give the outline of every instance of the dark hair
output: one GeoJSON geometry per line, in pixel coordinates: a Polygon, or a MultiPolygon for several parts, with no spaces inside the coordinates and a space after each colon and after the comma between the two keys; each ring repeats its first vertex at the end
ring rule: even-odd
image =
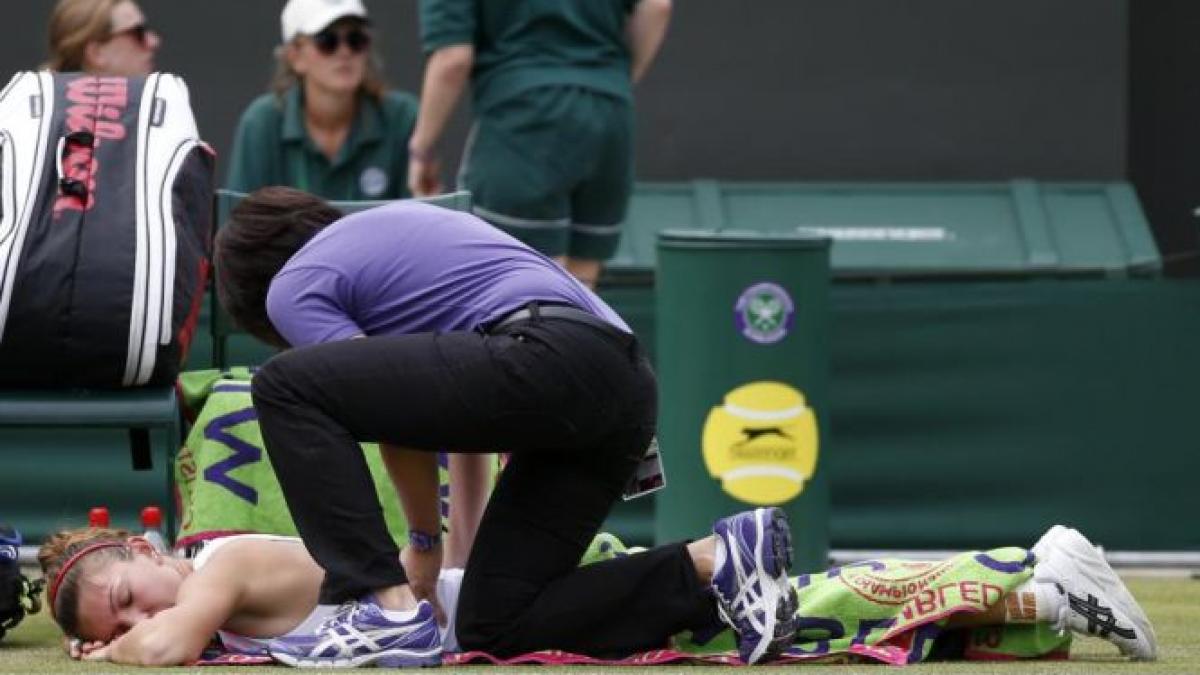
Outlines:
{"type": "Polygon", "coordinates": [[[249,194],[232,210],[228,222],[221,227],[216,238],[215,257],[217,291],[220,302],[238,325],[262,341],[283,348],[290,346],[270,322],[266,308],[267,293],[272,279],[292,256],[319,231],[341,217],[341,213],[322,199],[293,188],[275,186],[263,188],[249,194]]]}

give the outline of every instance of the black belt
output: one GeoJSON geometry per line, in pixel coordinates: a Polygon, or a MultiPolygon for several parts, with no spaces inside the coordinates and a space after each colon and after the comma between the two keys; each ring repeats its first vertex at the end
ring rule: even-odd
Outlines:
{"type": "Polygon", "coordinates": [[[484,327],[483,332],[490,334],[495,334],[519,322],[532,321],[547,318],[561,319],[589,325],[620,339],[624,345],[633,340],[633,335],[590,313],[570,305],[548,304],[532,302],[526,306],[500,318],[484,327]]]}

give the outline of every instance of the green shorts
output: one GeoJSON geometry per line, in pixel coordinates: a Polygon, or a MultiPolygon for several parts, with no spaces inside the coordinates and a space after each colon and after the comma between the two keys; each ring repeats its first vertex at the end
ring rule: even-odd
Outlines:
{"type": "Polygon", "coordinates": [[[528,90],[481,113],[470,133],[458,178],[459,188],[471,190],[475,213],[548,256],[567,256],[580,259],[605,260],[615,252],[633,185],[632,147],[633,135],[633,109],[627,100],[580,87],[550,86],[528,90]]]}

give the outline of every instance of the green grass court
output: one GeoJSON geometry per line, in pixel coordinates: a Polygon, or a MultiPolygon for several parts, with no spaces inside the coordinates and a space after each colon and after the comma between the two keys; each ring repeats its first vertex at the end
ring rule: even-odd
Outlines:
{"type": "MultiPolygon", "coordinates": [[[[1033,673],[1159,673],[1200,674],[1200,637],[1196,634],[1200,623],[1200,580],[1183,578],[1147,578],[1128,578],[1128,585],[1154,622],[1160,645],[1160,661],[1153,663],[1130,663],[1118,657],[1113,646],[1098,640],[1079,640],[1073,648],[1072,662],[1020,663],[944,663],[908,667],[901,672],[922,673],[1018,674],[1033,673]]],[[[45,613],[28,618],[0,644],[0,673],[183,672],[181,668],[144,669],[106,664],[71,662],[60,649],[57,631],[45,613]]],[[[662,673],[698,669],[704,666],[621,668],[564,667],[558,668],[476,666],[468,669],[474,672],[542,672],[563,671],[579,675],[600,670],[607,673],[620,671],[662,673]]],[[[787,671],[849,673],[870,672],[881,674],[895,672],[886,666],[802,665],[788,667],[787,671]]],[[[284,667],[238,667],[227,669],[199,669],[203,672],[230,671],[234,672],[287,671],[284,667]]],[[[782,668],[763,667],[778,673],[782,668]]]]}

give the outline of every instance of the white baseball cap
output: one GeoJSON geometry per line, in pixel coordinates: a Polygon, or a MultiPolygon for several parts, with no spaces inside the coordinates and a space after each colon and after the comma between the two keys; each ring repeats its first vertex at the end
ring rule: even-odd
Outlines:
{"type": "Polygon", "coordinates": [[[361,0],[289,0],[281,13],[282,38],[285,45],[299,35],[312,35],[319,32],[338,20],[347,17],[366,19],[368,14],[361,0]]]}

